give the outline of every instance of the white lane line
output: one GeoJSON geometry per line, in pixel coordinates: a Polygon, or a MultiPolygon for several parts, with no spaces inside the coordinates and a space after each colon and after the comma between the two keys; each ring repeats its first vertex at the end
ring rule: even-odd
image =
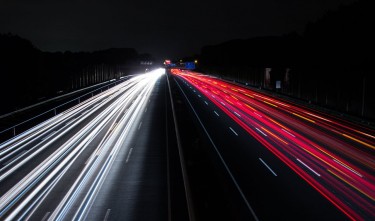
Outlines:
{"type": "Polygon", "coordinates": [[[44,216],[41,221],[43,221],[47,220],[47,219],[49,216],[51,212],[47,212],[44,216]]]}
{"type": "Polygon", "coordinates": [[[303,162],[297,158],[297,162],[298,161],[311,171],[315,174],[320,177],[321,175],[315,171],[303,162]]]}
{"type": "Polygon", "coordinates": [[[195,94],[195,92],[197,91],[193,90],[195,94]]]}
{"type": "Polygon", "coordinates": [[[218,117],[219,115],[215,110],[214,112],[218,117]]]}
{"type": "MultiPolygon", "coordinates": [[[[85,165],[88,163],[92,156],[91,156],[86,160],[85,165]]],[[[96,156],[95,155],[95,157],[96,157],[96,156]]]]}
{"type": "Polygon", "coordinates": [[[205,101],[204,101],[207,106],[209,104],[205,101]]]}
{"type": "Polygon", "coordinates": [[[65,125],[69,125],[75,121],[75,118],[73,118],[73,119],[65,124],[65,125]]]}
{"type": "Polygon", "coordinates": [[[229,175],[231,179],[235,185],[245,203],[247,207],[251,213],[255,221],[259,221],[259,220],[254,210],[247,199],[238,183],[234,177],[227,164],[223,158],[221,154],[215,144],[207,130],[196,112],[193,106],[189,100],[185,93],[179,84],[176,79],[174,79],[181,91],[184,96],[188,102],[189,106],[190,106],[199,122],[206,134],[214,148],[221,161],[229,175]]]}
{"type": "Polygon", "coordinates": [[[133,148],[130,148],[128,155],[126,159],[126,162],[124,163],[127,163],[129,159],[132,152],[133,148]]]}
{"type": "Polygon", "coordinates": [[[53,131],[52,133],[41,139],[43,141],[49,138],[54,135],[57,131],[53,131]]]}
{"type": "Polygon", "coordinates": [[[107,209],[107,211],[103,221],[107,221],[109,217],[111,210],[112,209],[107,209]]]}
{"type": "Polygon", "coordinates": [[[197,96],[201,98],[201,95],[197,94],[199,95],[197,96]]]}
{"type": "Polygon", "coordinates": [[[138,131],[139,130],[142,124],[142,123],[141,121],[138,127],[138,131]]]}
{"type": "Polygon", "coordinates": [[[257,115],[260,117],[263,117],[261,115],[255,112],[253,113],[257,115]]]}
{"type": "Polygon", "coordinates": [[[233,112],[239,117],[241,117],[237,112],[233,112]]]}
{"type": "Polygon", "coordinates": [[[234,132],[234,128],[233,130],[230,126],[229,128],[237,137],[238,135],[236,132],[235,130],[234,132]]]}
{"type": "Polygon", "coordinates": [[[332,160],[344,167],[357,175],[361,177],[364,177],[362,175],[353,169],[347,166],[343,163],[342,163],[339,161],[335,159],[332,160]]]}
{"type": "Polygon", "coordinates": [[[260,158],[259,159],[269,170],[270,171],[272,172],[274,176],[278,176],[277,175],[265,162],[260,158]]]}
{"type": "Polygon", "coordinates": [[[147,107],[146,107],[144,112],[147,112],[147,107]]]}
{"type": "Polygon", "coordinates": [[[282,128],[283,131],[294,137],[296,136],[286,130],[282,128]]]}
{"type": "Polygon", "coordinates": [[[266,134],[259,129],[258,128],[254,128],[265,136],[268,136],[266,134]]]}
{"type": "Polygon", "coordinates": [[[225,103],[221,102],[222,105],[226,106],[225,103]]]}
{"type": "Polygon", "coordinates": [[[26,152],[26,150],[24,150],[22,151],[14,157],[6,162],[2,164],[5,166],[11,163],[16,160],[26,152]]]}
{"type": "Polygon", "coordinates": [[[84,116],[85,115],[89,112],[90,112],[90,108],[89,110],[83,112],[83,114],[82,112],[80,116],[84,116]]]}

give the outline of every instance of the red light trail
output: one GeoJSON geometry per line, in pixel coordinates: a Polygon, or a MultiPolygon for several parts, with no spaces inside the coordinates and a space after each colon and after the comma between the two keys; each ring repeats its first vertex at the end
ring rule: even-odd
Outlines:
{"type": "Polygon", "coordinates": [[[375,148],[375,132],[371,130],[314,110],[277,98],[212,77],[189,71],[183,71],[172,68],[171,73],[188,82],[204,95],[265,147],[344,213],[352,220],[374,219],[375,215],[375,179],[374,174],[375,162],[374,158],[375,148]]]}

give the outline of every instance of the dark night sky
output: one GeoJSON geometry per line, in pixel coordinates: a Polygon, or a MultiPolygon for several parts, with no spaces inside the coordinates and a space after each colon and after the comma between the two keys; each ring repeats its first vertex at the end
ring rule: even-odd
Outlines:
{"type": "Polygon", "coordinates": [[[353,2],[354,0],[273,0],[232,0],[228,1],[206,0],[177,1],[169,0],[64,0],[0,0],[0,33],[12,33],[31,40],[35,46],[44,51],[90,51],[104,49],[112,47],[132,47],[141,53],[147,52],[162,58],[189,55],[199,52],[201,47],[208,44],[215,44],[232,39],[269,35],[276,35],[285,34],[292,31],[302,31],[307,23],[320,17],[329,9],[336,9],[339,5],[353,2]]]}

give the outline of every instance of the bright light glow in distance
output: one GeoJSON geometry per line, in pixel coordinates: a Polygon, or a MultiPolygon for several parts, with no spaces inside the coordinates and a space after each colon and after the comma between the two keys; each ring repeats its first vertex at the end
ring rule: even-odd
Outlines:
{"type": "Polygon", "coordinates": [[[76,181],[69,191],[49,218],[54,219],[72,219],[66,216],[79,209],[80,215],[87,214],[92,201],[99,190],[102,183],[110,169],[120,149],[129,147],[123,144],[128,137],[130,129],[138,124],[137,119],[143,113],[155,84],[160,77],[165,73],[165,69],[159,69],[143,74],[137,75],[122,83],[102,93],[91,98],[64,112],[59,114],[9,141],[0,145],[0,163],[8,162],[0,170],[0,182],[8,178],[20,168],[27,165],[40,153],[49,148],[53,148],[54,152],[33,168],[12,187],[6,192],[0,194],[0,219],[14,220],[26,211],[35,211],[34,205],[38,206],[53,185],[57,184],[73,163],[81,163],[85,165],[76,181]],[[83,151],[92,151],[91,157],[85,162],[74,162],[83,151]],[[71,136],[64,143],[56,147],[56,141],[67,135],[71,136]],[[98,135],[103,136],[100,144],[92,143],[98,135]],[[79,208],[72,207],[73,202],[83,202],[79,208]],[[76,128],[80,129],[74,133],[70,132],[76,128]],[[96,145],[96,149],[91,147],[96,145]],[[85,193],[84,195],[78,193],[85,193]]]}

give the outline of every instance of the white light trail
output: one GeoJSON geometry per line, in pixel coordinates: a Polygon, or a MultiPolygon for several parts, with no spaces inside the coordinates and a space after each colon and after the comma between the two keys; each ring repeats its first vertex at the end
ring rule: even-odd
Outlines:
{"type": "MultiPolygon", "coordinates": [[[[52,214],[48,219],[62,219],[74,209],[73,202],[82,202],[78,210],[74,212],[76,217],[85,217],[111,166],[129,133],[139,116],[144,113],[146,104],[157,80],[166,72],[163,68],[148,73],[136,76],[68,110],[63,112],[5,143],[0,145],[0,162],[17,155],[17,160],[11,161],[12,166],[4,167],[0,169],[0,182],[11,175],[41,152],[52,145],[64,135],[70,135],[70,138],[35,168],[32,170],[9,190],[0,197],[0,218],[11,209],[7,219],[12,219],[16,217],[35,199],[44,199],[44,194],[51,184],[56,182],[56,176],[60,179],[62,175],[99,134],[103,134],[105,128],[110,128],[105,134],[97,149],[94,150],[76,181],[52,214]],[[43,140],[28,151],[21,152],[24,147],[39,140],[43,140]],[[71,136],[71,130],[78,127],[83,127],[71,136]],[[87,194],[83,199],[80,193],[84,188],[87,194]],[[65,125],[57,131],[56,127],[61,124],[65,125]],[[82,125],[87,119],[89,122],[82,125]]],[[[33,211],[36,209],[28,207],[25,211],[33,211]]],[[[31,203],[36,205],[41,203],[31,203]]]]}

